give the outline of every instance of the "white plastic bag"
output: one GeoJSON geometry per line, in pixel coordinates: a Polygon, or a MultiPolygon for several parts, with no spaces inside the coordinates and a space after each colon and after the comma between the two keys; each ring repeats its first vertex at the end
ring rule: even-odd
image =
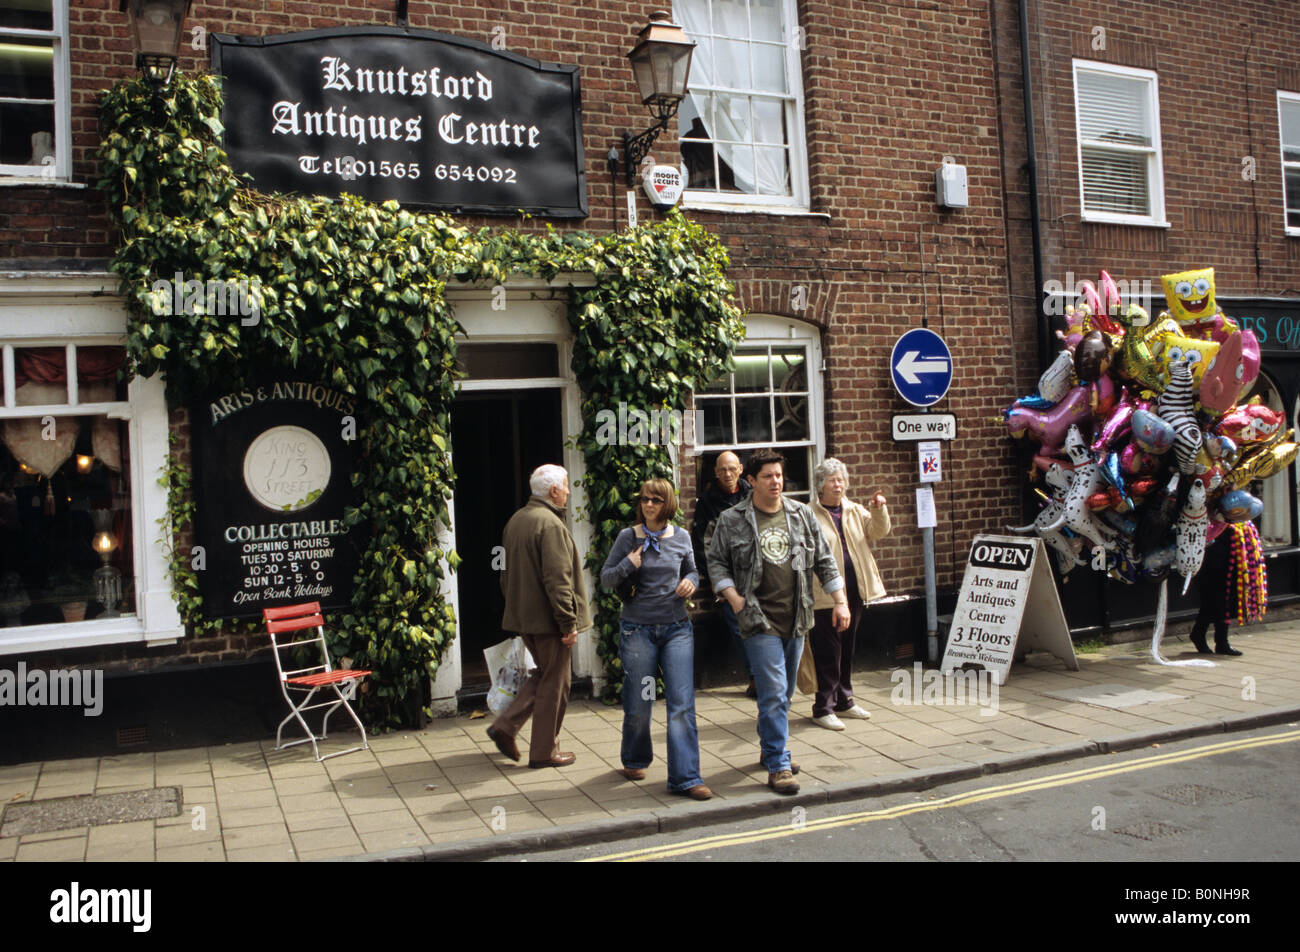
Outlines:
{"type": "Polygon", "coordinates": [[[537,668],[534,660],[524,645],[521,637],[516,637],[491,646],[483,652],[493,684],[487,694],[487,705],[494,714],[499,714],[508,708],[515,699],[531,671],[537,668]]]}

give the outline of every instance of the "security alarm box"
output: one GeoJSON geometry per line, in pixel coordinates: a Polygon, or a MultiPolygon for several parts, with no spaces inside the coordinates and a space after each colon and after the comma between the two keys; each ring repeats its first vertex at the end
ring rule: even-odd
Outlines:
{"type": "Polygon", "coordinates": [[[951,208],[963,208],[968,206],[967,170],[963,165],[945,162],[936,170],[936,201],[941,206],[951,208]]]}

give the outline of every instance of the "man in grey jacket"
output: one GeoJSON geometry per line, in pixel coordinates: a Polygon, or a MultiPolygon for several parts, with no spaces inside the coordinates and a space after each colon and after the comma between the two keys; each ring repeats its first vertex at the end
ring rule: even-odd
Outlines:
{"type": "Polygon", "coordinates": [[[797,793],[788,749],[788,712],[805,635],[814,623],[813,573],[833,600],[833,625],[842,632],[851,619],[843,585],[834,557],[809,506],[783,497],[784,456],[772,450],[759,450],[749,457],[744,474],[754,489],[751,497],[721,514],[707,551],[708,573],[715,590],[734,610],[758,693],[758,730],[769,787],[781,794],[797,793]]]}
{"type": "Polygon", "coordinates": [[[570,684],[571,654],[579,632],[591,626],[580,555],[564,521],[564,511],[570,492],[567,472],[557,465],[545,464],[530,476],[531,500],[511,517],[504,531],[505,566],[501,581],[506,603],[502,629],[519,633],[537,665],[510,707],[486,731],[502,754],[517,762],[520,757],[514,737],[531,715],[533,723],[528,766],[534,768],[567,766],[576,760],[574,753],[559,751],[556,742],[566,710],[570,684]]]}

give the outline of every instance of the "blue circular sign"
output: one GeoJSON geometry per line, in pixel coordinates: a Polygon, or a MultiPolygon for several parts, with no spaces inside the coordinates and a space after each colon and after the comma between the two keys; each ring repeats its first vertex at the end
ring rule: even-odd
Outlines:
{"type": "Polygon", "coordinates": [[[946,395],[952,380],[952,359],[946,344],[940,336],[925,328],[915,328],[903,334],[895,344],[891,355],[890,366],[894,387],[901,397],[913,406],[927,407],[936,403],[946,395]]]}

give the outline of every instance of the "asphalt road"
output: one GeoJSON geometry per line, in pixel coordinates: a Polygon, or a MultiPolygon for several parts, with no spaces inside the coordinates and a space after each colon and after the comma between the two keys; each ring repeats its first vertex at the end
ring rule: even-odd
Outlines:
{"type": "MultiPolygon", "coordinates": [[[[966,781],[923,792],[860,800],[687,831],[607,844],[499,858],[496,862],[607,861],[847,862],[1079,861],[1084,862],[1295,861],[1300,853],[1300,730],[1294,725],[1239,734],[1217,735],[966,781]]],[[[1194,886],[1232,887],[1220,877],[1194,886]]],[[[1150,888],[1136,879],[1132,888],[1150,888]]]]}

